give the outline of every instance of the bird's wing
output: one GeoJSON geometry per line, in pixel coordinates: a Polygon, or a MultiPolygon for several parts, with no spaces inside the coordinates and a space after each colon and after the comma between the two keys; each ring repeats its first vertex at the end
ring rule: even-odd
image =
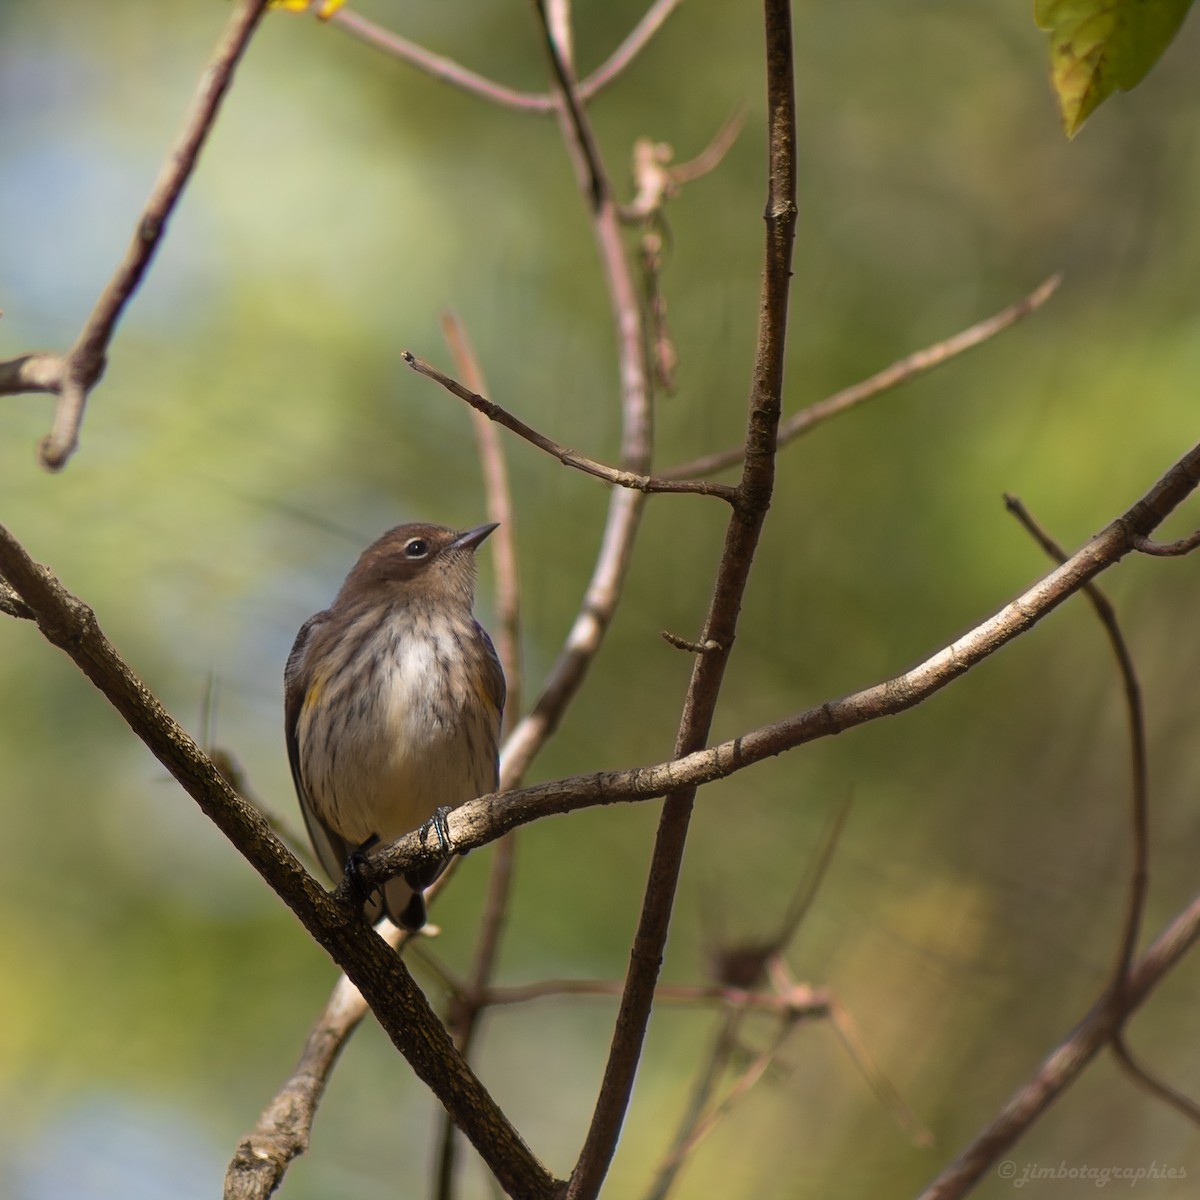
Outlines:
{"type": "Polygon", "coordinates": [[[306,658],[314,633],[328,618],[328,612],[320,612],[309,618],[300,629],[286,663],[284,675],[285,691],[285,735],[291,771],[302,814],[311,842],[324,869],[335,882],[341,878],[351,849],[339,835],[324,824],[314,812],[302,774],[298,730],[300,717],[309,689],[311,673],[308,669],[306,658]]]}
{"type": "Polygon", "coordinates": [[[482,666],[482,687],[485,698],[495,708],[494,734],[495,778],[492,786],[497,786],[499,781],[499,738],[506,698],[507,688],[505,677],[500,661],[493,644],[487,632],[477,622],[476,627],[479,632],[484,652],[482,666]]]}

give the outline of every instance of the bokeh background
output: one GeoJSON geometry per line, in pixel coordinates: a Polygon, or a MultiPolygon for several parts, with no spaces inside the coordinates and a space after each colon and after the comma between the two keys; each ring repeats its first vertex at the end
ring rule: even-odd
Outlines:
{"type": "MultiPolygon", "coordinates": [[[[257,36],[156,264],[122,325],[72,464],[57,477],[34,465],[53,405],[45,396],[0,401],[0,519],[94,608],[111,639],[184,724],[235,755],[262,807],[298,826],[279,724],[281,666],[299,623],[328,601],[362,544],[401,519],[475,524],[484,512],[467,411],[399,362],[403,347],[446,365],[437,314],[451,304],[468,324],[498,400],[563,442],[612,459],[618,433],[612,335],[589,232],[553,121],[491,110],[307,18],[273,14],[257,36]]],[[[801,205],[785,408],[792,411],[994,311],[1061,269],[1066,282],[1044,311],[984,348],[788,448],[714,733],[724,736],[895,674],[984,617],[1046,569],[1040,553],[1002,508],[1001,493],[1017,492],[1060,540],[1074,547],[1135,499],[1196,439],[1200,352],[1200,104],[1195,20],[1137,92],[1110,100],[1073,144],[1063,140],[1045,76],[1045,46],[1026,2],[870,4],[796,5],[801,205]]],[[[797,976],[835,989],[882,1068],[937,1140],[919,1148],[875,1097],[829,1028],[813,1024],[696,1154],[678,1196],[857,1197],[912,1194],[986,1122],[1096,997],[1116,952],[1129,861],[1127,744],[1119,683],[1094,615],[1077,601],[917,711],[787,755],[701,794],[663,978],[698,982],[716,944],[771,934],[840,802],[853,807],[826,882],[789,955],[797,976]]],[[[335,973],[287,912],[65,659],[26,624],[0,620],[0,1195],[17,1199],[214,1196],[237,1140],[290,1069],[335,973]]],[[[210,0],[151,6],[131,0],[3,0],[0,30],[0,354],[68,346],[118,258],[230,6],[210,0]]],[[[612,175],[625,187],[632,140],[647,134],[693,156],[739,104],[749,120],[723,166],[671,205],[664,285],[680,356],[678,392],[658,404],[658,460],[664,466],[737,440],[743,418],[760,273],[764,151],[760,14],[755,6],[690,0],[592,112],[612,175]]],[[[658,632],[695,633],[707,602],[725,511],[702,498],[652,501],[625,603],[590,678],[534,778],[653,761],[669,754],[689,664],[658,632]]],[[[638,908],[658,804],[557,817],[523,833],[502,980],[621,975],[638,908]]],[[[1146,689],[1154,808],[1150,935],[1191,897],[1200,842],[1200,562],[1133,560],[1106,575],[1146,689]]],[[[436,1122],[430,1099],[372,1025],[350,1044],[285,1197],[423,1195],[436,1122]]],[[[479,1069],[537,1151],[558,1172],[574,1161],[598,1083],[615,1009],[609,1000],[572,1000],[503,1011],[487,1019],[479,1069]]],[[[605,489],[510,439],[527,633],[523,664],[534,686],[569,628],[604,522],[605,489]]],[[[1200,1169],[1195,1130],[1101,1060],[1019,1145],[1015,1164],[1182,1168],[1187,1180],[1142,1185],[1155,1198],[1193,1196],[1200,1169]]],[[[607,1195],[640,1196],[677,1120],[716,1016],[675,1008],[658,1012],[607,1195]]],[[[514,87],[544,87],[543,51],[524,5],[373,2],[364,13],[514,87]]],[[[1200,1092],[1195,960],[1175,972],[1131,1025],[1130,1044],[1180,1089],[1200,1092]]],[[[491,854],[472,854],[436,910],[445,962],[466,964],[491,854]]],[[[578,51],[583,71],[600,62],[642,13],[642,0],[579,0],[578,51]]],[[[1022,1190],[1057,1198],[1093,1193],[1095,1184],[1055,1180],[1022,1190]]],[[[1194,501],[1163,532],[1178,537],[1200,521],[1194,501]]],[[[1014,1185],[991,1176],[977,1194],[1005,1197],[1014,1185]]],[[[476,1163],[466,1194],[490,1194],[476,1163]]]]}

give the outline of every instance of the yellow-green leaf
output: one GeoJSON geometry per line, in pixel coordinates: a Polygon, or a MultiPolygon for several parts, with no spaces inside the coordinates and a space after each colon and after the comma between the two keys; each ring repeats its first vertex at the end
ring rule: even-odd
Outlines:
{"type": "Polygon", "coordinates": [[[269,0],[268,7],[283,10],[297,12],[303,12],[313,9],[320,20],[328,20],[338,8],[344,4],[345,0],[298,0],[269,0]]]}
{"type": "Polygon", "coordinates": [[[1089,114],[1117,88],[1127,92],[1139,83],[1172,40],[1191,5],[1191,0],[1035,0],[1035,19],[1040,27],[1050,32],[1051,79],[1059,104],[1063,125],[1068,137],[1074,136],[1089,114]]]}

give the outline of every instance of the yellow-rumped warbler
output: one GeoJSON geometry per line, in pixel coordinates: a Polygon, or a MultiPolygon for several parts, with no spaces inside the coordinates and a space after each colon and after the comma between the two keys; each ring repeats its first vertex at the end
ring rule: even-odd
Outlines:
{"type": "MultiPolygon", "coordinates": [[[[432,524],[406,524],[388,531],[363,552],[329,608],[313,616],[301,627],[285,668],[286,739],[293,777],[307,829],[322,865],[336,881],[365,845],[392,840],[442,816],[442,811],[494,790],[498,782],[498,743],[506,685],[492,642],[472,615],[476,549],[497,526],[489,523],[462,533],[432,524]]],[[[415,931],[425,923],[424,889],[440,874],[442,864],[390,880],[366,909],[373,920],[384,912],[393,922],[415,931]]]]}

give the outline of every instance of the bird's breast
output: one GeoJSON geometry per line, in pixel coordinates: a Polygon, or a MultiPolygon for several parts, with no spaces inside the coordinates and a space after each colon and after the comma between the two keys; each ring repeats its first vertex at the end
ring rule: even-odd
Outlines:
{"type": "Polygon", "coordinates": [[[376,833],[386,841],[416,828],[440,806],[456,806],[495,787],[499,715],[482,702],[479,681],[473,678],[479,656],[470,652],[468,638],[476,636],[473,622],[442,620],[435,615],[405,613],[365,629],[357,640],[352,626],[346,637],[358,647],[320,692],[320,701],[301,720],[302,757],[310,796],[319,815],[353,845],[376,833]]]}

